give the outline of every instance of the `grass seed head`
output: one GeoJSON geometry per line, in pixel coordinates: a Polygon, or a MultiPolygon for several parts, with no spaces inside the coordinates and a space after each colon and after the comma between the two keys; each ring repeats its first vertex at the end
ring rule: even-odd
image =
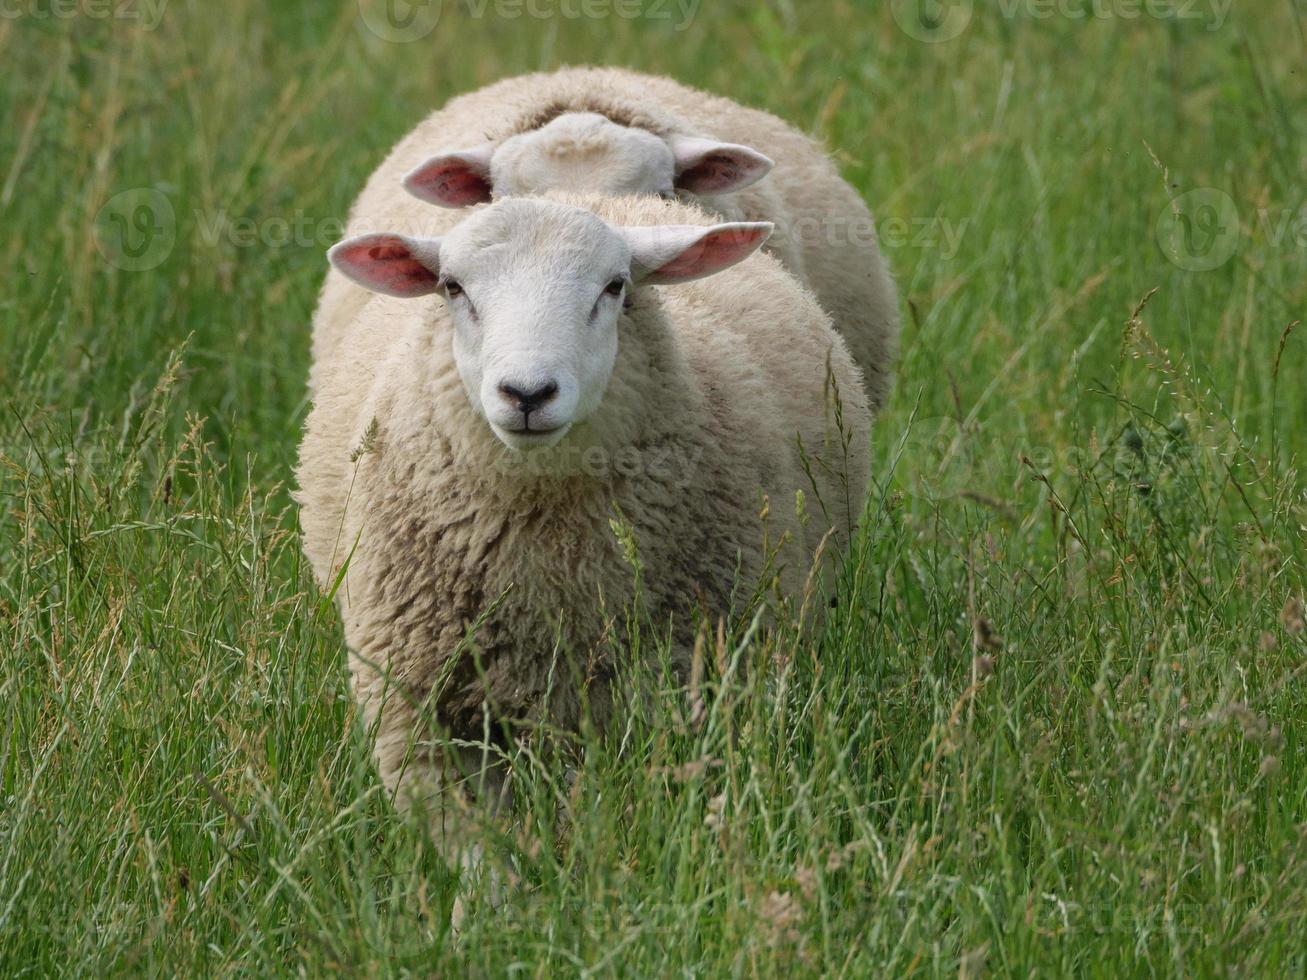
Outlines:
{"type": "Polygon", "coordinates": [[[1289,635],[1294,636],[1301,635],[1307,627],[1307,609],[1305,609],[1303,600],[1299,597],[1290,597],[1281,611],[1280,619],[1282,626],[1289,635]]]}

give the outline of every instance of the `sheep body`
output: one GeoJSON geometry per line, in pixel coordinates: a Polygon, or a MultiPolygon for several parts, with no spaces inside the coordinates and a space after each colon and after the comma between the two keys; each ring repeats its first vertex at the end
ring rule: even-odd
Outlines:
{"type": "MultiPolygon", "coordinates": [[[[432,707],[440,724],[454,736],[480,739],[485,721],[544,717],[563,727],[576,725],[586,703],[602,720],[615,665],[605,637],[637,594],[652,623],[673,623],[678,667],[687,665],[693,605],[714,617],[732,609],[735,582],[750,587],[773,568],[787,594],[802,593],[820,540],[833,528],[835,552],[862,511],[871,416],[856,367],[820,305],[772,257],[760,253],[707,280],[641,289],[622,318],[615,365],[596,415],[552,448],[523,456],[506,450],[472,408],[451,352],[449,311],[439,299],[405,300],[372,294],[342,322],[338,341],[315,363],[316,389],[297,468],[305,549],[320,584],[337,588],[355,691],[369,727],[375,726],[378,768],[391,791],[429,794],[439,780],[440,760],[409,758],[419,703],[432,707]],[[641,571],[638,577],[614,520],[631,528],[641,571]],[[806,518],[795,502],[805,492],[806,518]]],[[[713,224],[711,217],[693,205],[648,198],[565,198],[615,225],[713,224]]]]}
{"type": "MultiPolygon", "coordinates": [[[[612,68],[573,68],[506,79],[449,101],[402,139],[371,178],[351,213],[349,232],[419,229],[434,235],[458,222],[458,212],[418,208],[401,186],[406,174],[434,153],[532,131],[569,112],[591,112],[665,138],[684,134],[751,145],[775,160],[775,167],[765,179],[732,193],[698,199],[706,209],[729,220],[768,220],[778,226],[767,248],[812,290],[839,330],[862,371],[873,411],[887,399],[897,352],[898,315],[896,290],[877,244],[874,221],[861,197],[841,176],[818,144],[778,117],[663,78],[612,68]]],[[[364,295],[344,278],[333,272],[328,278],[314,336],[315,354],[330,349],[364,295]]]]}

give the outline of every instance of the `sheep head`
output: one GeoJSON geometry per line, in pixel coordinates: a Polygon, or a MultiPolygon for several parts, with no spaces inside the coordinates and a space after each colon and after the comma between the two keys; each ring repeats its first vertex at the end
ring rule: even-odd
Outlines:
{"type": "Polygon", "coordinates": [[[460,207],[497,198],[532,195],[551,190],[593,191],[609,195],[647,195],[674,196],[677,191],[713,195],[738,191],[764,177],[774,165],[770,159],[747,146],[682,135],[662,138],[640,128],[624,126],[596,113],[572,112],[561,115],[543,127],[494,142],[430,158],[405,176],[404,186],[417,197],[440,206],[460,207]]]}
{"type": "Polygon", "coordinates": [[[364,235],[340,242],[327,253],[332,264],[355,282],[374,291],[402,298],[441,293],[453,323],[452,351],[470,403],[504,444],[517,451],[555,445],[599,408],[615,364],[624,305],[632,290],[646,285],[679,283],[708,276],[734,265],[754,252],[773,230],[769,222],[615,227],[585,209],[539,199],[514,199],[479,210],[442,238],[415,238],[389,233],[364,235]]]}

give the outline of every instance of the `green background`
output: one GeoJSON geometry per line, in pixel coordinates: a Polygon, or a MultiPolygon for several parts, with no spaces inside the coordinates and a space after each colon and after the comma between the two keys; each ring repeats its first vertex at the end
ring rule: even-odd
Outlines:
{"type": "Polygon", "coordinates": [[[7,975],[352,972],[374,975],[1028,975],[1293,975],[1307,968],[1307,763],[1303,595],[1306,336],[1292,330],[1307,297],[1307,11],[1297,2],[947,2],[939,22],[906,3],[702,0],[698,5],[445,2],[426,36],[403,44],[377,35],[381,5],[9,0],[0,23],[0,720],[0,971],[7,975]],[[511,761],[521,789],[514,821],[485,831],[491,859],[519,881],[499,911],[476,902],[458,944],[446,932],[451,882],[419,834],[389,809],[352,711],[336,614],[300,562],[289,484],[306,403],[308,325],[330,245],[351,200],[391,144],[448,97],[510,74],[576,63],[613,63],[666,74],[769,110],[822,139],[878,216],[904,310],[904,353],[895,397],[874,431],[875,489],[832,621],[817,639],[736,624],[707,646],[706,721],[697,726],[677,689],[616,735],[583,734],[579,757],[526,749],[511,761]]]}

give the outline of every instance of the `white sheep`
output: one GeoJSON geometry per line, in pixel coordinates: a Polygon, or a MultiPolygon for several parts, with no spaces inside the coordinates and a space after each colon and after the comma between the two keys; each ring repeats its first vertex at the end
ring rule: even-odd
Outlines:
{"type": "MultiPolygon", "coordinates": [[[[864,376],[873,409],[879,409],[888,397],[897,350],[899,317],[896,290],[879,249],[873,218],[858,193],[842,179],[818,143],[774,116],[660,77],[611,68],[579,68],[507,79],[449,101],[400,142],[370,180],[351,217],[350,233],[410,228],[416,220],[437,231],[450,228],[450,217],[415,216],[403,186],[426,200],[452,207],[551,189],[691,197],[724,220],[767,220],[778,228],[766,247],[815,293],[845,339],[864,376]]],[[[316,343],[329,346],[337,328],[319,323],[316,343]]],[[[328,281],[328,292],[352,288],[339,277],[328,281]]]]}
{"type": "MultiPolygon", "coordinates": [[[[297,473],[306,553],[323,587],[337,586],[355,691],[375,740],[378,771],[399,805],[434,813],[436,837],[450,860],[474,861],[463,806],[445,806],[450,791],[480,757],[413,741],[432,717],[451,736],[477,740],[509,721],[542,717],[563,728],[578,725],[583,703],[602,721],[616,662],[611,627],[634,597],[659,628],[672,621],[677,668],[686,668],[696,607],[714,619],[772,575],[790,596],[802,592],[821,538],[834,529],[833,554],[863,511],[871,418],[857,369],[825,312],[773,258],[754,253],[771,229],[765,224],[718,223],[695,206],[653,198],[553,197],[503,200],[465,213],[465,220],[441,239],[381,233],[345,240],[329,251],[333,266],[370,291],[318,371],[297,473]],[[642,571],[637,577],[613,521],[629,526],[642,571]]],[[[497,770],[481,768],[480,776],[499,786],[497,770]]]]}

